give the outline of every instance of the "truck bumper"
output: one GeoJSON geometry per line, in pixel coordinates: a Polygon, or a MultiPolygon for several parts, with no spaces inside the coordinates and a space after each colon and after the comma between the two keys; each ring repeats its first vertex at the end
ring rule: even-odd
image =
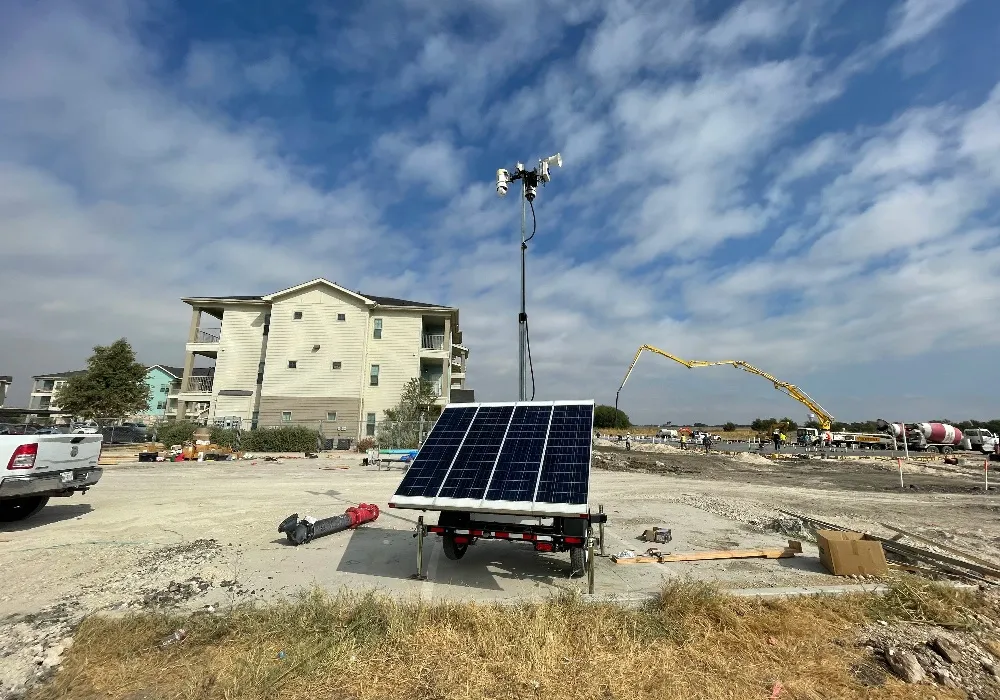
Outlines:
{"type": "Polygon", "coordinates": [[[0,482],[0,498],[12,498],[36,496],[68,496],[77,491],[84,491],[98,483],[103,473],[103,469],[95,467],[89,467],[59,472],[51,472],[11,476],[3,476],[0,482]],[[67,480],[62,476],[72,471],[72,476],[67,480]]]}

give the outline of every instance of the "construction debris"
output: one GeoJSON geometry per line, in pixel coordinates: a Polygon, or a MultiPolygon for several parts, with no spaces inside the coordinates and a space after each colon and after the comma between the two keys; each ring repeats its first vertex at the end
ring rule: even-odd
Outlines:
{"type": "Polygon", "coordinates": [[[654,527],[644,531],[638,538],[639,539],[648,542],[663,544],[670,542],[672,539],[672,531],[668,528],[654,527]]]}
{"type": "Polygon", "coordinates": [[[632,556],[617,555],[610,557],[615,564],[641,563],[659,563],[693,561],[746,558],[765,558],[769,559],[786,558],[802,553],[802,546],[800,541],[789,539],[787,547],[779,549],[723,550],[672,554],[664,554],[655,549],[648,550],[644,555],[632,556]]]}
{"type": "Polygon", "coordinates": [[[355,507],[349,507],[344,514],[320,520],[307,515],[300,520],[297,513],[291,515],[280,523],[278,527],[278,533],[284,532],[289,542],[295,545],[306,543],[316,538],[355,528],[362,524],[376,520],[379,515],[379,508],[373,504],[362,503],[355,507]]]}
{"type": "Polygon", "coordinates": [[[831,530],[818,530],[817,541],[821,562],[830,573],[840,576],[865,575],[883,575],[889,572],[882,545],[878,542],[865,540],[863,534],[855,532],[831,530]]]}
{"type": "MultiPolygon", "coordinates": [[[[896,556],[909,569],[923,569],[939,575],[947,575],[986,584],[995,585],[1000,582],[1000,566],[965,553],[953,547],[942,545],[927,538],[884,525],[898,534],[892,538],[883,538],[867,533],[862,534],[864,540],[880,543],[885,552],[896,556]],[[960,559],[899,542],[900,536],[910,537],[928,543],[937,548],[952,552],[964,559],[960,559]]],[[[781,513],[797,518],[817,530],[830,530],[844,532],[851,532],[848,528],[792,512],[778,509],[781,513]]]]}

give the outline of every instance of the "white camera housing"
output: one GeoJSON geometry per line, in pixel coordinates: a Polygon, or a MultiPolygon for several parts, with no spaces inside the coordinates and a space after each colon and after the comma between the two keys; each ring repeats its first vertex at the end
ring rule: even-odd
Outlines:
{"type": "Polygon", "coordinates": [[[497,170],[496,176],[497,180],[496,183],[496,188],[498,196],[503,197],[508,193],[508,184],[510,180],[510,176],[508,171],[502,168],[497,170]]]}
{"type": "Polygon", "coordinates": [[[544,183],[551,181],[551,176],[549,170],[551,166],[560,167],[562,166],[562,162],[561,153],[554,154],[555,155],[539,160],[539,180],[544,183]]]}

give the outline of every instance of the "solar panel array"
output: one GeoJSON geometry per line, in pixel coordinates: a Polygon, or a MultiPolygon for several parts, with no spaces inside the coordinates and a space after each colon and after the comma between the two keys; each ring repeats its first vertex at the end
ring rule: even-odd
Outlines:
{"type": "Polygon", "coordinates": [[[587,513],[594,409],[594,402],[556,401],[550,402],[487,403],[447,405],[389,503],[397,507],[464,510],[553,516],[587,513]]]}

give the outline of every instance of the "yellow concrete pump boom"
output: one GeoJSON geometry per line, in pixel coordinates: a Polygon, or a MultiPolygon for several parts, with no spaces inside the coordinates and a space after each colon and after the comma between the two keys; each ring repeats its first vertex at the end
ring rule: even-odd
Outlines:
{"type": "Polygon", "coordinates": [[[780,380],[766,372],[740,360],[707,361],[697,360],[685,360],[655,347],[648,345],[642,345],[637,351],[617,393],[615,407],[617,411],[619,395],[635,366],[643,350],[649,351],[663,356],[690,368],[724,365],[731,365],[764,378],[773,383],[774,387],[806,406],[816,417],[817,422],[823,430],[829,430],[834,419],[832,415],[820,406],[817,402],[796,386],[780,380]]]}

